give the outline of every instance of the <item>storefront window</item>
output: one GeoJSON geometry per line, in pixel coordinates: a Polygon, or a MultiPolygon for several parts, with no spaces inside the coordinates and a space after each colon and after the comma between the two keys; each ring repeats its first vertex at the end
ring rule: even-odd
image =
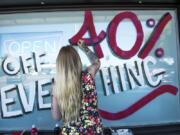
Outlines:
{"type": "Polygon", "coordinates": [[[29,129],[33,123],[40,129],[52,130],[56,122],[52,120],[50,109],[51,107],[51,86],[55,73],[55,62],[58,51],[63,46],[71,44],[76,48],[80,55],[83,65],[84,70],[90,63],[86,56],[76,45],[78,39],[83,38],[88,46],[97,54],[101,61],[101,67],[95,78],[99,102],[99,111],[103,119],[104,125],[109,127],[134,126],[174,123],[180,121],[179,88],[179,75],[178,71],[179,67],[178,63],[179,53],[179,40],[178,36],[176,14],[175,10],[109,10],[105,11],[79,11],[69,12],[65,11],[61,12],[22,13],[0,15],[0,64],[2,68],[0,70],[0,97],[1,115],[0,122],[0,130],[29,129]]]}

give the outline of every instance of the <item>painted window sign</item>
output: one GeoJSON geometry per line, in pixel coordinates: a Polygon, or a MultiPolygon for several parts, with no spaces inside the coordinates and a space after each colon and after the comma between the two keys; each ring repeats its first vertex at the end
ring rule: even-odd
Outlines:
{"type": "MultiPolygon", "coordinates": [[[[160,124],[172,122],[177,122],[180,120],[179,93],[178,54],[179,56],[178,39],[176,28],[176,15],[174,10],[153,10],[155,11],[145,10],[141,11],[137,11],[92,11],[76,12],[74,17],[69,13],[63,12],[45,13],[41,13],[43,21],[31,22],[18,20],[22,15],[17,15],[17,21],[22,25],[4,26],[0,26],[0,54],[1,60],[0,79],[1,99],[0,103],[1,109],[1,116],[0,129],[6,129],[8,124],[10,127],[12,121],[17,121],[20,123],[14,127],[12,124],[12,129],[21,129],[22,123],[24,128],[28,128],[34,123],[42,129],[53,129],[54,122],[51,117],[50,111],[51,105],[51,86],[55,72],[55,59],[59,50],[63,45],[70,44],[74,45],[81,57],[84,68],[90,63],[84,53],[75,45],[79,39],[84,39],[87,45],[94,50],[97,55],[100,59],[102,64],[100,70],[96,76],[96,84],[99,100],[99,111],[103,119],[104,125],[113,127],[124,126],[129,126],[155,124],[160,124]],[[62,15],[63,20],[59,19],[62,15]],[[70,21],[74,18],[74,22],[70,21]],[[44,116],[48,119],[43,119],[44,116]]],[[[35,13],[31,13],[35,20],[39,14],[35,13]]]]}

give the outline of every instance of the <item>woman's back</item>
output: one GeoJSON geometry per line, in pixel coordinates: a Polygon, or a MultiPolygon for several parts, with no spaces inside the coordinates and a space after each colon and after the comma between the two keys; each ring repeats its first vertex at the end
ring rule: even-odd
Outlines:
{"type": "Polygon", "coordinates": [[[101,135],[102,133],[102,125],[101,120],[99,116],[97,105],[97,94],[94,80],[91,74],[87,72],[82,72],[81,80],[82,90],[82,102],[79,114],[79,118],[76,122],[74,121],[69,122],[64,124],[63,128],[62,129],[62,135],[74,135],[78,134],[87,135],[101,135]]]}
{"type": "Polygon", "coordinates": [[[56,75],[54,88],[52,92],[52,104],[51,108],[54,119],[58,120],[63,119],[64,123],[61,134],[66,135],[77,135],[81,134],[90,135],[95,135],[102,134],[102,126],[97,107],[97,96],[94,79],[95,75],[100,67],[100,61],[98,57],[88,48],[82,40],[79,40],[78,45],[86,54],[91,62],[91,65],[87,67],[87,72],[82,72],[82,65],[80,57],[75,49],[71,46],[62,47],[57,57],[56,62],[56,75]]]}

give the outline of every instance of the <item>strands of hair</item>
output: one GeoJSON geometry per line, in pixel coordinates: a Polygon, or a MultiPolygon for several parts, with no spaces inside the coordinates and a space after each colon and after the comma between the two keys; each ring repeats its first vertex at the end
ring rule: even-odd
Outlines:
{"type": "Polygon", "coordinates": [[[82,65],[81,60],[78,54],[75,49],[71,46],[64,46],[66,47],[62,47],[60,51],[56,60],[56,68],[55,87],[55,92],[60,110],[62,114],[61,114],[64,121],[66,122],[73,121],[77,120],[79,116],[79,112],[81,105],[81,77],[82,65]]]}

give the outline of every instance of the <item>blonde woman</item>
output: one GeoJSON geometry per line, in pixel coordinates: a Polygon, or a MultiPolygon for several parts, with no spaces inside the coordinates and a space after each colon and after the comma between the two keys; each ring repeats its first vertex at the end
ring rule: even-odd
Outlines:
{"type": "Polygon", "coordinates": [[[54,88],[52,94],[52,114],[54,119],[58,120],[62,119],[64,122],[61,133],[59,134],[66,135],[102,135],[102,125],[100,117],[98,112],[97,101],[97,93],[95,87],[94,77],[100,66],[100,62],[98,58],[85,44],[83,40],[79,40],[78,45],[86,54],[90,60],[92,64],[88,67],[86,71],[82,71],[82,65],[81,60],[78,54],[75,49],[71,46],[66,46],[61,48],[57,57],[56,64],[56,68],[57,72],[56,75],[54,88]]]}

